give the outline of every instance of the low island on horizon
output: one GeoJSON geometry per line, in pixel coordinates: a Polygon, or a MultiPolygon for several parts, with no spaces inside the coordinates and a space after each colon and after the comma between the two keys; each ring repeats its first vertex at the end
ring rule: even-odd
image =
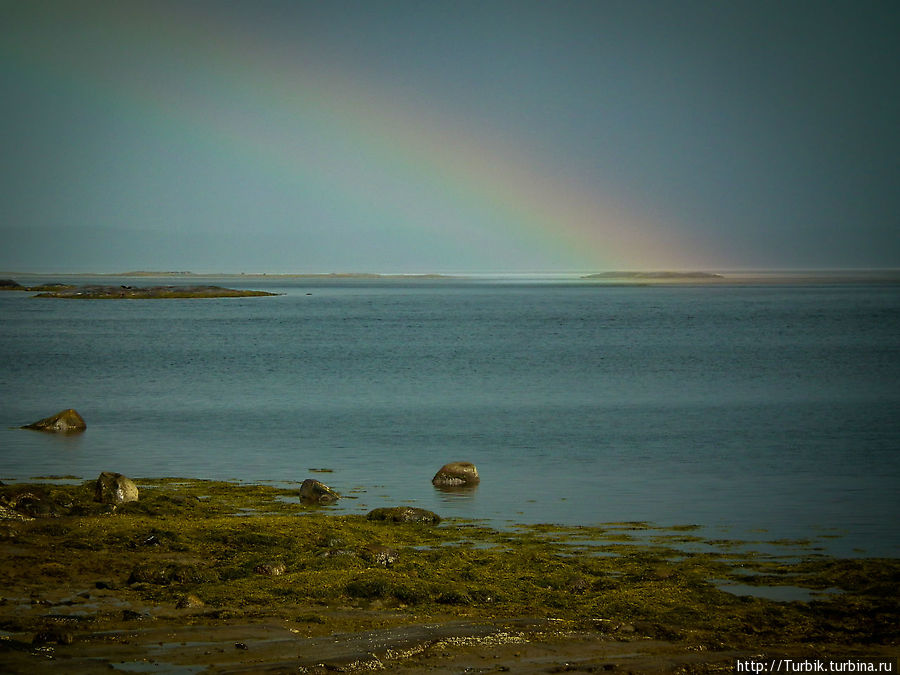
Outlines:
{"type": "Polygon", "coordinates": [[[38,293],[34,297],[102,299],[210,298],[268,296],[280,294],[261,290],[227,288],[213,283],[190,283],[194,281],[306,281],[314,282],[345,281],[383,282],[455,281],[474,282],[487,280],[495,282],[528,280],[618,286],[690,285],[695,286],[796,284],[815,285],[821,284],[900,283],[900,269],[836,269],[831,270],[630,270],[587,272],[562,271],[558,272],[430,273],[316,272],[239,272],[197,273],[189,271],[157,271],[139,270],[116,273],[38,273],[34,272],[0,273],[0,291],[22,291],[38,293]],[[80,284],[74,280],[116,279],[124,281],[131,279],[173,279],[180,283],[148,286],[133,286],[129,283],[109,284],[100,283],[80,284]],[[21,283],[14,278],[34,278],[34,283],[21,283]]]}
{"type": "Polygon", "coordinates": [[[141,287],[126,285],[73,285],[61,283],[42,284],[33,286],[24,286],[10,279],[0,279],[0,290],[35,292],[37,298],[85,299],[162,299],[219,298],[274,296],[279,294],[265,291],[225,288],[220,286],[206,285],[174,286],[175,285],[141,287]]]}

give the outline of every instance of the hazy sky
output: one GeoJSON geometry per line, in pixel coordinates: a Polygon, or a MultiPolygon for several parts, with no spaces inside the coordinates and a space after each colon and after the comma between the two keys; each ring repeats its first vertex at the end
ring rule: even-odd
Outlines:
{"type": "Polygon", "coordinates": [[[900,3],[859,1],[510,1],[310,2],[261,0],[226,2],[0,0],[0,270],[50,272],[153,270],[308,272],[539,271],[569,270],[900,267],[900,94],[900,3]]]}

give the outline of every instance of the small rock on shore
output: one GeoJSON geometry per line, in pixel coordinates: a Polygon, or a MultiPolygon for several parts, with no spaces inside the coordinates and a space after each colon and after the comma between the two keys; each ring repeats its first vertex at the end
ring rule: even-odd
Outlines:
{"type": "Polygon", "coordinates": [[[95,501],[108,504],[120,505],[129,502],[138,501],[139,495],[138,489],[134,482],[129,478],[119,473],[107,472],[102,472],[95,483],[95,501]]]}
{"type": "Polygon", "coordinates": [[[396,507],[388,507],[378,508],[373,510],[367,514],[368,520],[389,522],[396,523],[406,523],[439,524],[441,519],[437,514],[422,508],[405,506],[400,506],[396,507]]]}
{"type": "Polygon", "coordinates": [[[301,485],[300,490],[300,498],[304,503],[325,505],[335,503],[341,496],[331,488],[323,483],[313,479],[305,479],[301,485]]]}
{"type": "Polygon", "coordinates": [[[271,563],[265,563],[258,565],[253,569],[255,573],[265,576],[282,576],[286,571],[286,567],[284,563],[278,562],[273,562],[271,563]]]}

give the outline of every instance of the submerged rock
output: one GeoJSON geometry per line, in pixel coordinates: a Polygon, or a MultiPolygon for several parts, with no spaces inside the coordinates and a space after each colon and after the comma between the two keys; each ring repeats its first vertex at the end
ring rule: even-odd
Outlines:
{"type": "Polygon", "coordinates": [[[119,473],[107,472],[102,472],[98,478],[95,485],[95,501],[107,504],[120,505],[129,502],[138,501],[139,496],[138,489],[134,482],[129,478],[119,473]]]}
{"type": "Polygon", "coordinates": [[[86,424],[82,417],[73,409],[66,409],[50,417],[45,418],[28,425],[23,426],[22,429],[27,429],[58,433],[68,433],[83,432],[86,428],[86,424]]]}
{"type": "Polygon", "coordinates": [[[422,508],[405,506],[400,506],[396,507],[385,507],[372,510],[367,516],[368,520],[400,523],[407,523],[438,524],[441,519],[437,514],[422,508]]]}
{"type": "Polygon", "coordinates": [[[432,480],[433,485],[440,487],[460,487],[477,485],[480,481],[478,473],[474,464],[467,462],[453,462],[444,465],[435,475],[432,480]]]}
{"type": "Polygon", "coordinates": [[[305,479],[301,485],[300,490],[300,499],[306,503],[324,505],[335,503],[341,496],[328,486],[314,479],[305,479]]]}

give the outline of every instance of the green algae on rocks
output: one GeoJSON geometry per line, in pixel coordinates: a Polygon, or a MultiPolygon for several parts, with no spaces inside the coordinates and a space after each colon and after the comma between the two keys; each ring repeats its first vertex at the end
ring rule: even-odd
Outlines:
{"type": "Polygon", "coordinates": [[[56,624],[56,602],[79,603],[79,590],[92,597],[73,630],[76,638],[116,630],[148,613],[175,612],[178,622],[223,622],[268,617],[323,634],[460,618],[497,624],[529,617],[550,618],[569,629],[667,640],[702,650],[752,650],[809,647],[825,651],[859,646],[896,645],[900,635],[900,562],[896,559],[842,559],[816,555],[796,559],[736,550],[707,539],[701,552],[678,547],[685,528],[672,528],[670,539],[663,536],[667,529],[636,522],[636,530],[653,532],[651,539],[624,538],[622,524],[593,527],[522,526],[506,532],[463,520],[445,519],[438,525],[370,520],[362,515],[332,515],[296,500],[298,489],[187,479],[136,479],[141,499],[114,507],[94,502],[94,480],[80,485],[24,484],[0,486],[0,516],[28,504],[28,518],[0,521],[0,584],[8,601],[0,602],[0,630],[29,636],[56,624]],[[805,602],[779,602],[752,595],[735,595],[720,588],[723,579],[745,587],[780,585],[832,591],[805,602]]]}

